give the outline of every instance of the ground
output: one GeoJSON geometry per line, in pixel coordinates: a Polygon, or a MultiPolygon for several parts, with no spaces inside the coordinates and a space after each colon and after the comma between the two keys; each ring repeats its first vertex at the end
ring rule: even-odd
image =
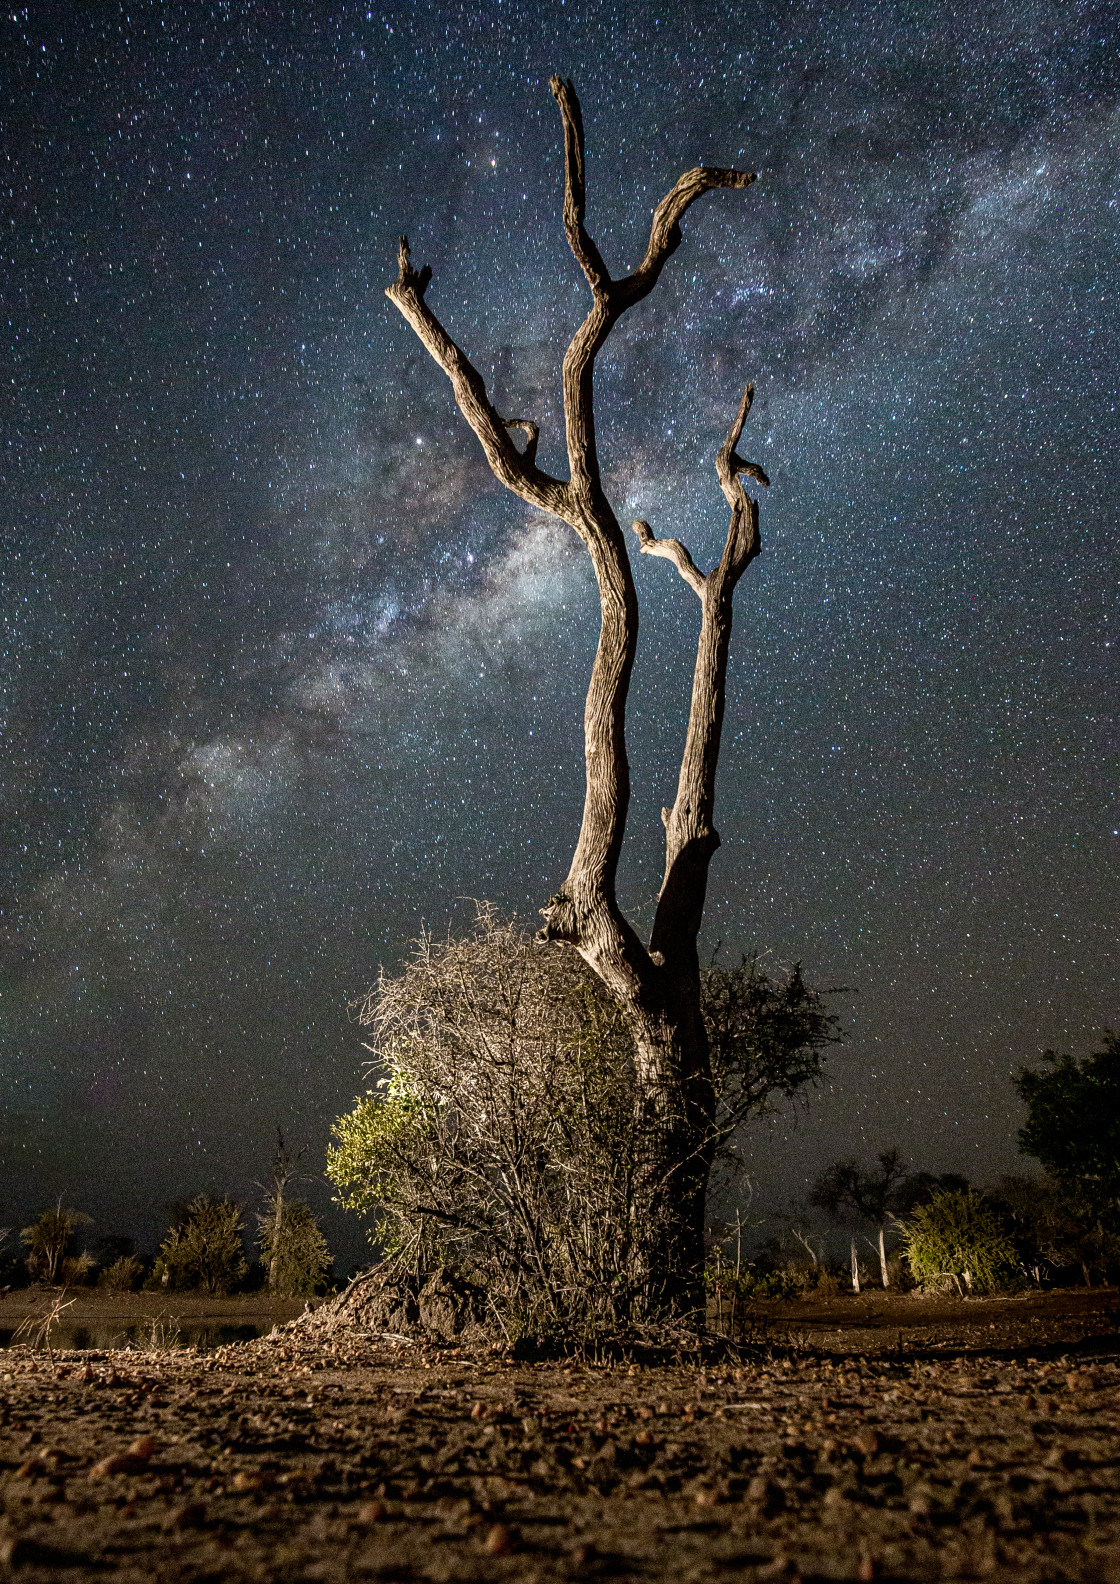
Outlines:
{"type": "Polygon", "coordinates": [[[932,1305],[880,1294],[757,1311],[751,1348],[741,1359],[660,1365],[531,1363],[355,1335],[323,1339],[297,1329],[203,1353],[179,1347],[47,1354],[19,1347],[0,1354],[0,1569],[22,1580],[298,1581],[635,1579],[714,1580],[998,1579],[1120,1581],[1120,1379],[1115,1290],[932,1305]]]}

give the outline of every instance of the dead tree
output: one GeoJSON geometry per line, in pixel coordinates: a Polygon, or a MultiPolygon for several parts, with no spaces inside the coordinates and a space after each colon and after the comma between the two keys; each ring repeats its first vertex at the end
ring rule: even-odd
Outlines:
{"type": "Polygon", "coordinates": [[[646,521],[632,524],[640,551],[669,559],[700,600],[700,626],[687,731],[674,804],[662,812],[666,844],[664,874],[648,947],[623,915],[616,899],[616,874],[630,796],[624,716],[638,634],[638,604],[625,537],[603,488],[596,443],[593,390],[595,359],[621,315],[649,294],[681,240],[680,222],[692,203],[712,188],[747,188],[755,173],[701,166],[685,172],[656,208],[646,254],[632,275],[614,280],[585,226],[584,140],[580,105],[572,84],[554,76],[549,83],[562,117],[565,148],[564,229],[591,291],[591,307],[563,356],[563,395],[569,478],[554,478],[536,464],[539,426],[529,418],[504,418],[495,410],[479,373],[436,317],[425,298],[432,270],[412,267],[407,237],[400,240],[398,277],[386,292],[451,382],[454,396],[499,482],[532,506],[571,525],[590,553],[600,594],[601,628],[584,710],[585,798],[580,832],[566,880],[541,910],[545,923],[538,938],[574,945],[625,1009],[633,1027],[638,1101],[649,1140],[642,1219],[651,1303],[677,1301],[690,1290],[702,1261],[705,1194],[716,1142],[709,1048],[701,1015],[698,941],[711,859],[720,842],[712,817],[735,586],[759,550],[758,505],[742,485],[744,475],[768,485],[764,471],[735,451],[754,395],[748,385],[714,465],[730,510],[730,521],[720,562],[704,575],[681,541],[657,537],[646,521]],[[525,435],[523,448],[514,447],[511,430],[525,435]]]}

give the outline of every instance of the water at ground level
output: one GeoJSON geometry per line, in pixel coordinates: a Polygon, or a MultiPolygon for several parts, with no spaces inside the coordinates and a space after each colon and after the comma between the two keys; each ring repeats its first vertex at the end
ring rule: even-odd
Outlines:
{"type": "MultiPolygon", "coordinates": [[[[129,1348],[145,1350],[174,1347],[194,1347],[204,1352],[232,1343],[247,1341],[266,1335],[273,1329],[274,1322],[232,1324],[177,1320],[173,1317],[158,1319],[142,1319],[127,1323],[85,1321],[69,1324],[59,1323],[50,1330],[50,1348],[57,1350],[103,1350],[129,1348]]],[[[27,1329],[0,1327],[0,1348],[7,1348],[15,1344],[45,1345],[45,1339],[40,1338],[38,1325],[27,1329]]]]}

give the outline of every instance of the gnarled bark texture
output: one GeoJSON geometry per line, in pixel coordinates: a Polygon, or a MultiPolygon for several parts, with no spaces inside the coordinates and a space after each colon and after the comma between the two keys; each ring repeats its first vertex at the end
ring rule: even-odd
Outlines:
{"type": "Polygon", "coordinates": [[[663,811],[666,839],[664,875],[649,945],[644,945],[617,905],[616,874],[630,796],[624,716],[638,633],[638,606],[625,537],[603,489],[595,436],[593,379],[596,356],[623,313],[650,293],[681,239],[680,221],[692,203],[712,188],[747,188],[755,174],[701,166],[684,173],[654,212],[648,248],[634,273],[613,280],[585,226],[584,139],[579,101],[571,84],[555,77],[549,83],[562,117],[565,146],[564,226],[570,247],[586,277],[593,302],[563,357],[563,387],[569,478],[553,478],[535,463],[539,430],[529,418],[502,418],[493,408],[484,381],[426,304],[431,269],[414,270],[406,238],[400,241],[398,277],[386,292],[451,382],[456,402],[477,436],[496,479],[531,505],[566,522],[579,534],[591,557],[601,599],[601,629],[584,712],[586,784],[582,822],[568,876],[541,910],[545,922],[538,939],[570,942],[625,1008],[633,1026],[638,1095],[648,1143],[640,1208],[651,1306],[687,1299],[702,1265],[704,1200],[716,1139],[708,1044],[701,1012],[697,945],[710,861],[720,842],[713,821],[734,589],[759,548],[758,507],[742,485],[744,475],[767,485],[763,469],[740,458],[736,450],[754,390],[748,386],[715,464],[718,480],[731,512],[722,558],[705,576],[679,540],[658,539],[645,521],[632,524],[641,552],[668,558],[700,599],[701,617],[688,726],[673,807],[663,811]],[[509,435],[512,429],[527,436],[520,452],[509,435]]]}

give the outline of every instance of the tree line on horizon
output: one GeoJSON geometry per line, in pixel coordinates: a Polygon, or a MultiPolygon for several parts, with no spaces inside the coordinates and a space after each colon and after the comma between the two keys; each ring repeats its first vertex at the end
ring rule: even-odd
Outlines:
{"type": "MultiPolygon", "coordinates": [[[[634,1175],[641,1171],[642,1120],[633,1113],[625,1022],[573,951],[537,947],[488,907],[480,907],[472,929],[439,945],[426,937],[398,976],[383,975],[360,1009],[371,1040],[373,1086],[336,1125],[326,1167],[341,1204],[364,1217],[381,1264],[398,1271],[452,1270],[484,1289],[507,1332],[545,1334],[626,1322],[634,1175]]],[[[892,1147],[867,1166],[850,1157],[832,1162],[761,1247],[742,1248],[761,1229],[737,1214],[706,1225],[704,1283],[710,1300],[859,1290],[876,1277],[881,1288],[939,1287],[964,1294],[1113,1278],[1120,1272],[1120,1036],[1106,1032],[1101,1048],[1081,1060],[1047,1051],[1039,1068],[1020,1068],[1013,1081],[1027,1109],[1019,1147],[1043,1168],[1037,1177],[1007,1176],[980,1192],[961,1176],[912,1169],[892,1147]],[[848,1244],[844,1257],[834,1255],[838,1235],[848,1244]]],[[[128,1238],[102,1238],[93,1253],[78,1246],[91,1218],[59,1202],[22,1231],[20,1246],[0,1247],[0,1287],[20,1281],[224,1294],[254,1288],[289,1297],[319,1294],[331,1285],[332,1259],[310,1205],[294,1191],[299,1163],[280,1132],[257,1220],[255,1263],[246,1256],[244,1210],[228,1198],[199,1194],[170,1208],[168,1230],[154,1261],[144,1262],[128,1238]]],[[[805,1103],[840,1029],[798,968],[785,975],[749,955],[732,969],[712,962],[703,975],[703,1005],[716,1080],[715,1112],[726,1120],[716,1161],[726,1202],[744,1177],[744,1126],[789,1104],[805,1103]]]]}
{"type": "Polygon", "coordinates": [[[263,1207],[256,1213],[255,1262],[246,1257],[244,1208],[228,1197],[200,1193],[169,1205],[167,1232],[153,1261],[140,1258],[131,1237],[110,1235],[97,1240],[92,1251],[79,1245],[83,1229],[93,1224],[89,1214],[57,1202],[21,1231],[20,1246],[5,1247],[7,1235],[0,1231],[0,1292],[22,1280],[64,1287],[94,1285],[117,1294],[136,1291],[197,1292],[219,1297],[246,1290],[267,1290],[271,1296],[286,1298],[312,1297],[330,1287],[334,1261],[309,1203],[291,1190],[303,1151],[292,1154],[278,1128],[270,1182],[263,1186],[263,1207]]]}

